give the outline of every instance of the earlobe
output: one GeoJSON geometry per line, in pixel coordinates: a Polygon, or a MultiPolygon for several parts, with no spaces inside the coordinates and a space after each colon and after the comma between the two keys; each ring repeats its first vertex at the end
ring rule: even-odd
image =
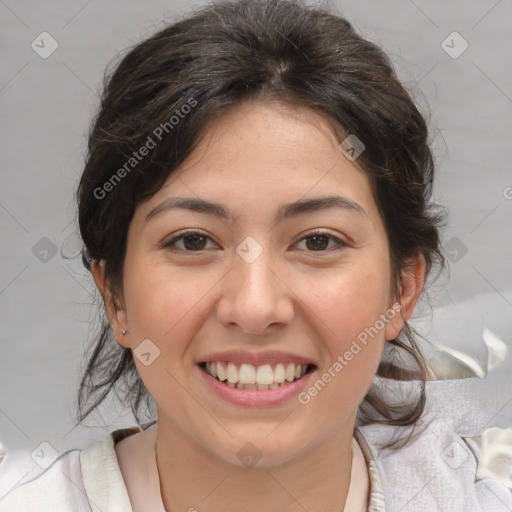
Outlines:
{"type": "Polygon", "coordinates": [[[105,276],[105,259],[99,261],[95,260],[92,262],[91,269],[95,283],[102,296],[106,312],[111,326],[114,332],[115,337],[120,345],[126,348],[130,348],[130,342],[128,334],[127,319],[125,310],[121,307],[113,297],[105,276]]]}
{"type": "Polygon", "coordinates": [[[399,297],[395,299],[401,306],[399,311],[390,321],[386,326],[385,335],[385,339],[389,340],[397,338],[401,331],[405,323],[411,316],[415,308],[425,284],[426,272],[426,264],[424,256],[421,253],[408,260],[405,268],[402,272],[402,286],[400,292],[399,297]]]}

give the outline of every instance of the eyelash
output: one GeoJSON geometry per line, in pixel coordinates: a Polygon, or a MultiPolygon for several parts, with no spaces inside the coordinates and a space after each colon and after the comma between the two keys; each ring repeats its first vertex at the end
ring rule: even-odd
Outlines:
{"type": "MultiPolygon", "coordinates": [[[[161,244],[162,247],[174,252],[197,253],[205,251],[205,249],[194,251],[172,247],[176,242],[185,238],[188,236],[198,235],[211,240],[211,238],[207,234],[197,230],[192,230],[181,234],[169,241],[161,244]]],[[[300,239],[298,243],[318,235],[322,235],[336,242],[338,246],[335,250],[339,250],[349,245],[347,243],[326,231],[321,229],[317,229],[300,239]]],[[[330,252],[334,249],[325,249],[317,251],[306,251],[314,253],[330,252]]]]}

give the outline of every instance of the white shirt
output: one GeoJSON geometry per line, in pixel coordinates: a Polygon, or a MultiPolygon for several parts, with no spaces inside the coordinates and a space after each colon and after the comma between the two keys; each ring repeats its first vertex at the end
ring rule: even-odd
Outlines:
{"type": "MultiPolygon", "coordinates": [[[[477,477],[477,459],[462,436],[456,432],[464,430],[467,437],[470,430],[468,417],[477,417],[476,411],[469,407],[464,410],[463,402],[453,403],[462,394],[458,392],[447,400],[445,385],[440,383],[432,387],[440,391],[438,398],[430,401],[423,418],[424,427],[412,441],[397,451],[382,448],[386,442],[407,432],[406,427],[395,427],[376,424],[355,428],[353,441],[354,451],[351,479],[345,512],[512,512],[512,491],[497,479],[477,477]]],[[[157,424],[153,422],[144,426],[143,431],[138,427],[117,430],[86,449],[69,451],[63,454],[42,474],[7,491],[0,484],[0,512],[164,512],[154,450],[157,424]],[[119,454],[115,451],[118,442],[119,454]]],[[[0,483],[8,471],[9,453],[0,467],[0,483]]],[[[401,383],[404,392],[410,392],[409,384],[401,383]]],[[[511,466],[503,481],[512,475],[511,466]]],[[[502,445],[510,451],[511,445],[502,445]]],[[[478,422],[473,429],[478,432],[478,422]]]]}
{"type": "MultiPolygon", "coordinates": [[[[155,454],[155,447],[157,428],[157,422],[145,427],[142,432],[132,433],[136,429],[120,430],[113,437],[119,439],[116,445],[116,451],[120,469],[127,489],[133,512],[165,512],[161,497],[161,492],[155,454]]],[[[370,485],[366,460],[357,440],[353,438],[352,442],[353,448],[353,457],[349,490],[346,501],[345,512],[368,512],[368,506],[367,502],[370,485]]],[[[374,486],[379,485],[376,481],[374,486]]]]}
{"type": "MultiPolygon", "coordinates": [[[[155,446],[157,422],[145,424],[142,431],[137,427],[116,430],[102,440],[83,450],[72,450],[63,454],[45,471],[36,478],[23,483],[12,490],[0,501],[0,512],[95,512],[166,512],[161,497],[159,478],[155,455],[155,446]]],[[[353,439],[353,456],[350,485],[345,508],[346,512],[382,512],[382,492],[378,472],[373,471],[369,474],[367,457],[373,457],[368,451],[367,445],[363,444],[364,451],[356,439],[364,441],[357,430],[353,439]],[[372,487],[372,505],[368,508],[368,494],[372,487]]]]}

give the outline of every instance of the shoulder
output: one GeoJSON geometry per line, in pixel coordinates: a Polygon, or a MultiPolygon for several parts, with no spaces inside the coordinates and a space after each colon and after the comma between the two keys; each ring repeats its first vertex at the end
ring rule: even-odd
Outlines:
{"type": "Polygon", "coordinates": [[[20,469],[15,460],[9,461],[7,456],[0,466],[0,478],[4,483],[0,488],[0,512],[41,512],[45,511],[58,512],[131,512],[131,505],[118,462],[115,447],[115,442],[136,432],[137,428],[128,428],[115,431],[84,449],[76,449],[65,452],[43,471],[33,462],[28,469],[24,467],[20,476],[20,469]]]}
{"type": "Polygon", "coordinates": [[[467,429],[462,428],[462,423],[467,424],[460,410],[441,409],[435,406],[435,397],[430,396],[431,402],[414,430],[409,442],[402,447],[395,450],[384,446],[393,440],[405,440],[411,432],[410,428],[375,424],[359,427],[359,431],[368,445],[380,474],[386,506],[386,512],[398,511],[405,512],[429,512],[433,510],[444,512],[492,512],[512,510],[512,491],[497,478],[482,478],[478,471],[479,461],[472,448],[467,429]]]}
{"type": "MultiPolygon", "coordinates": [[[[72,450],[63,454],[46,469],[38,474],[35,462],[29,470],[23,474],[19,482],[14,481],[10,489],[2,489],[2,495],[0,501],[0,512],[40,512],[44,510],[55,512],[65,512],[74,511],[87,512],[91,511],[82,481],[79,458],[80,450],[72,450]]],[[[16,468],[11,465],[7,457],[0,467],[0,477],[4,482],[11,481],[10,475],[15,475],[17,480],[16,468]]]]}

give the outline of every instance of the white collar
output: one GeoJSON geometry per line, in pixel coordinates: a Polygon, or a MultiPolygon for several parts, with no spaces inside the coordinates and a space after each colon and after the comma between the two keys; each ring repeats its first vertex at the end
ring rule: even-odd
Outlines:
{"type": "MultiPolygon", "coordinates": [[[[165,512],[161,494],[158,471],[154,454],[157,424],[153,421],[142,426],[142,431],[138,426],[116,430],[103,440],[80,452],[80,461],[84,486],[93,512],[130,512],[142,510],[151,510],[155,512],[165,512]],[[116,452],[116,442],[139,433],[133,443],[124,445],[130,450],[116,452]],[[125,468],[123,474],[118,457],[124,457],[128,452],[131,464],[121,464],[125,468]],[[133,509],[128,489],[132,490],[133,509]]],[[[383,488],[380,474],[372,452],[360,430],[356,427],[354,433],[354,447],[356,456],[359,448],[364,456],[370,477],[368,512],[385,512],[383,488]]],[[[347,497],[347,506],[357,503],[354,487],[351,484],[347,497]]],[[[351,481],[360,477],[361,465],[353,464],[351,470],[351,481]]]]}

